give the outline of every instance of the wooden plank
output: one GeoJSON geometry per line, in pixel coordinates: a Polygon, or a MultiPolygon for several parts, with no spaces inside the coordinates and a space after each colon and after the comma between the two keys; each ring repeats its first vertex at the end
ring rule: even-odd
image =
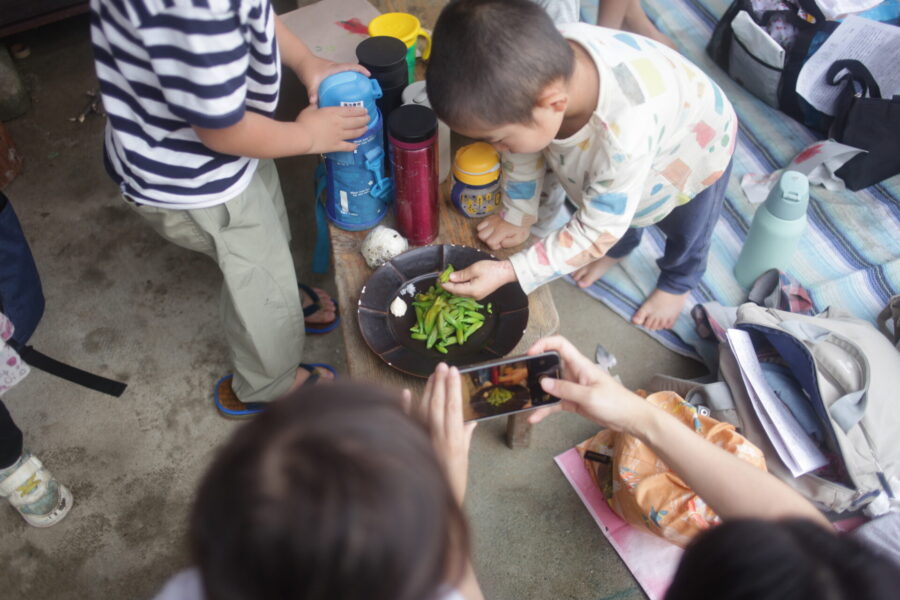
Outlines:
{"type": "MultiPolygon", "coordinates": [[[[367,232],[349,232],[329,224],[339,307],[342,315],[341,328],[345,340],[348,368],[355,379],[368,380],[409,389],[415,394],[420,394],[424,386],[424,380],[405,375],[389,367],[368,348],[360,333],[357,318],[357,307],[361,289],[372,272],[365,262],[359,249],[367,232]]],[[[522,354],[539,338],[558,332],[559,317],[548,287],[544,285],[529,296],[529,322],[522,339],[510,354],[522,354]]],[[[475,225],[479,221],[463,217],[449,201],[449,182],[442,186],[440,218],[440,232],[435,244],[449,243],[470,246],[489,251],[475,236],[475,225]]],[[[509,419],[507,442],[511,447],[526,447],[530,436],[530,426],[524,418],[512,415],[509,419]]],[[[492,253],[501,258],[506,257],[521,248],[516,248],[492,253]]],[[[382,223],[393,227],[393,216],[389,214],[382,223]]]]}

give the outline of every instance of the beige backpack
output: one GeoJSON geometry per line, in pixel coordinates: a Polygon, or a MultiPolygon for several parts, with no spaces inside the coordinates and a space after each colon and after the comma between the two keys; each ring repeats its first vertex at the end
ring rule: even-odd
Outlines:
{"type": "Polygon", "coordinates": [[[738,308],[735,326],[749,333],[757,353],[783,365],[799,384],[824,433],[823,450],[830,460],[828,467],[795,478],[780,459],[754,411],[736,360],[727,343],[720,345],[719,381],[705,384],[659,376],[651,383],[651,390],[672,390],[684,395],[689,402],[708,409],[714,418],[734,424],[743,435],[763,451],[770,471],[788,483],[821,508],[838,513],[863,509],[872,516],[900,510],[900,352],[889,339],[869,323],[831,308],[816,316],[805,316],[747,303],[738,308]]]}

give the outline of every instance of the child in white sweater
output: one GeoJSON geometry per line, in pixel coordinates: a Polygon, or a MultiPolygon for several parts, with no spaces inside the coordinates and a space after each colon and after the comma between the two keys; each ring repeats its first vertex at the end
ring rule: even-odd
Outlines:
{"type": "Polygon", "coordinates": [[[571,274],[585,288],[638,245],[644,227],[655,224],[668,236],[657,287],[633,316],[633,323],[652,329],[670,328],[683,308],[688,292],[697,285],[705,270],[710,238],[724,199],[737,129],[736,114],[718,86],[691,62],[660,43],[632,34],[584,24],[562,25],[558,30],[545,13],[528,0],[460,0],[445,7],[435,28],[432,55],[427,75],[429,96],[438,115],[458,133],[488,141],[503,153],[503,213],[478,223],[479,237],[492,248],[516,246],[526,240],[537,217],[544,176],[552,171],[579,209],[567,224],[506,261],[482,261],[455,273],[446,287],[451,292],[480,298],[515,280],[528,292],[562,275],[571,274]]]}

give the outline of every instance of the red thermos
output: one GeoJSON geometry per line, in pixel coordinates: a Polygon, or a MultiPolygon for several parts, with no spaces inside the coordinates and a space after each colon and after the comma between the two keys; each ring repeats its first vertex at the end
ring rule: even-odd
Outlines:
{"type": "Polygon", "coordinates": [[[392,172],[395,190],[395,210],[397,227],[401,234],[406,237],[411,245],[426,245],[437,237],[439,225],[439,202],[437,130],[438,126],[436,115],[430,108],[420,105],[404,105],[395,109],[389,117],[388,126],[392,172]]]}

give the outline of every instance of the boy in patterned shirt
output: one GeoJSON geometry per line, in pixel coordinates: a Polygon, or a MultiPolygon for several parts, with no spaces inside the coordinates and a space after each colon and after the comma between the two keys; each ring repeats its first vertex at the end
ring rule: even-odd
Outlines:
{"type": "Polygon", "coordinates": [[[453,293],[482,298],[506,283],[517,281],[526,293],[562,275],[571,274],[581,287],[588,287],[638,245],[644,228],[654,223],[667,235],[665,252],[658,262],[660,273],[657,286],[631,320],[649,329],[670,328],[682,310],[689,291],[699,283],[706,266],[711,234],[720,212],[730,172],[738,121],[732,107],[716,84],[688,60],[663,45],[637,35],[584,24],[568,24],[557,29],[543,11],[527,0],[460,0],[447,5],[437,22],[427,78],[428,92],[438,116],[463,135],[488,141],[503,154],[503,211],[478,223],[478,235],[490,248],[513,247],[525,241],[537,216],[544,174],[553,172],[578,208],[569,223],[504,261],[481,261],[455,273],[445,287],[453,293]]]}

